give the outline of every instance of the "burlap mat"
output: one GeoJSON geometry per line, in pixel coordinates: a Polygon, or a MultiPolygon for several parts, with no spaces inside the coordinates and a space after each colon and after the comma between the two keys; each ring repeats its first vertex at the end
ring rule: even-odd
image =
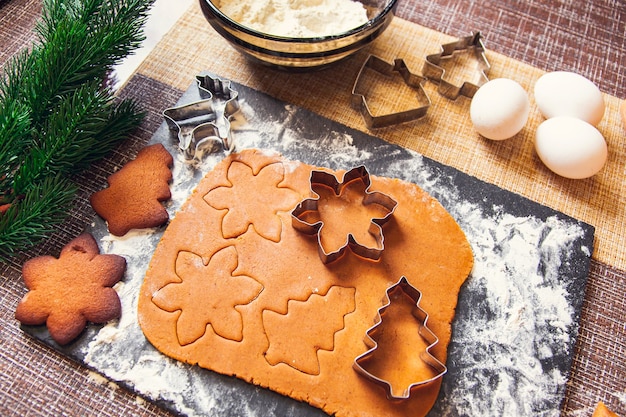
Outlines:
{"type": "MultiPolygon", "coordinates": [[[[589,223],[596,227],[595,259],[626,270],[626,247],[619,238],[626,225],[626,183],[622,180],[626,161],[625,134],[620,123],[618,98],[605,95],[607,108],[604,119],[598,127],[609,144],[609,161],[599,174],[588,180],[570,180],[559,177],[544,167],[536,155],[533,144],[536,127],[544,120],[535,105],[532,96],[533,85],[544,72],[521,62],[488,50],[487,55],[492,68],[489,74],[490,79],[505,77],[518,81],[531,96],[531,116],[524,130],[514,138],[501,142],[487,141],[475,133],[469,118],[470,100],[462,96],[454,102],[439,95],[433,82],[425,85],[432,103],[425,119],[371,132],[376,136],[419,152],[426,156],[589,223]]],[[[367,130],[360,113],[350,106],[351,90],[361,65],[369,52],[391,62],[395,58],[403,58],[412,72],[421,73],[425,56],[438,52],[441,44],[457,39],[396,17],[389,28],[370,48],[338,66],[323,71],[303,74],[286,73],[249,63],[209,26],[197,7],[193,6],[159,45],[158,49],[140,66],[138,73],[185,91],[196,73],[207,70],[312,111],[356,129],[367,130]]],[[[405,96],[400,98],[409,106],[414,98],[405,96]]]]}
{"type": "MultiPolygon", "coordinates": [[[[402,57],[419,73],[425,54],[436,52],[438,45],[476,29],[484,31],[492,70],[489,76],[514,78],[532,93],[532,85],[544,70],[572,70],[590,77],[607,95],[607,112],[600,128],[610,146],[611,159],[603,172],[592,180],[574,181],[560,179],[542,167],[532,148],[533,131],[541,120],[535,108],[526,129],[517,138],[501,143],[490,143],[477,137],[467,119],[469,100],[462,98],[453,103],[439,97],[432,87],[428,91],[433,103],[426,119],[398,127],[376,131],[375,135],[418,151],[430,157],[596,225],[596,244],[581,320],[581,327],[563,412],[564,416],[589,416],[600,399],[621,415],[626,417],[626,264],[622,247],[624,224],[624,158],[626,133],[620,129],[617,111],[618,98],[626,97],[626,56],[625,29],[626,3],[607,0],[562,4],[546,1],[478,3],[441,0],[426,2],[401,0],[397,18],[388,32],[368,51],[387,59],[402,57]]],[[[68,220],[48,241],[0,266],[0,416],[46,415],[51,416],[165,416],[170,414],[24,335],[13,317],[16,305],[26,291],[20,278],[22,261],[40,254],[55,254],[94,218],[87,199],[90,193],[102,187],[104,178],[133,157],[162,122],[161,110],[177,101],[198,71],[209,70],[361,130],[366,130],[359,113],[348,106],[351,87],[366,52],[331,70],[310,74],[287,74],[249,64],[210,29],[194,4],[120,93],[141,100],[149,114],[142,126],[120,149],[80,179],[81,192],[68,220]]],[[[33,38],[30,30],[40,10],[41,0],[0,0],[0,65],[33,38]]]]}

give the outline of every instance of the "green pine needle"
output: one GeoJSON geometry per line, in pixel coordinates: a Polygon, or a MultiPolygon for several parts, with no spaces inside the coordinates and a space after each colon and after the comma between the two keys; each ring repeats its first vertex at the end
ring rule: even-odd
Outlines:
{"type": "MultiPolygon", "coordinates": [[[[18,168],[24,154],[28,148],[32,135],[30,129],[31,123],[29,109],[21,103],[14,100],[7,100],[4,106],[0,107],[0,132],[2,132],[2,137],[11,138],[11,140],[4,140],[0,141],[0,190],[5,190],[10,187],[13,173],[18,168]]],[[[1,205],[2,199],[0,194],[0,203],[1,205]]]]}
{"type": "Polygon", "coordinates": [[[99,160],[107,154],[111,149],[128,136],[128,133],[135,129],[140,123],[145,115],[138,104],[134,101],[124,100],[115,105],[111,105],[109,109],[107,122],[99,133],[94,137],[97,141],[97,146],[93,145],[90,152],[84,154],[79,167],[86,167],[99,160]]]}
{"type": "Polygon", "coordinates": [[[144,115],[133,101],[116,99],[112,90],[107,87],[107,77],[113,67],[140,45],[144,38],[142,31],[153,0],[44,0],[42,16],[34,29],[39,39],[32,47],[19,53],[5,65],[5,74],[0,80],[0,206],[8,207],[5,213],[0,209],[0,258],[10,256],[46,237],[68,212],[76,189],[69,179],[71,175],[100,159],[105,155],[139,125],[144,115]]]}
{"type": "Polygon", "coordinates": [[[0,216],[0,252],[4,257],[13,255],[20,249],[29,247],[54,231],[54,227],[63,221],[67,215],[66,208],[70,206],[77,188],[67,179],[60,177],[49,177],[31,188],[20,200],[16,200],[6,212],[0,216]]]}

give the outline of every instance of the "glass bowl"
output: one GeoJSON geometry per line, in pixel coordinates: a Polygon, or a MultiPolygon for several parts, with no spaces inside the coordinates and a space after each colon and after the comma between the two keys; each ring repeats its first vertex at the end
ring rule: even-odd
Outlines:
{"type": "Polygon", "coordinates": [[[272,35],[260,32],[242,25],[222,13],[218,7],[209,0],[199,0],[202,12],[210,25],[236,49],[252,60],[281,69],[306,71],[322,68],[346,58],[366,46],[379,36],[388,26],[393,18],[398,0],[360,0],[366,8],[369,21],[358,27],[340,34],[329,36],[295,38],[272,35]]]}

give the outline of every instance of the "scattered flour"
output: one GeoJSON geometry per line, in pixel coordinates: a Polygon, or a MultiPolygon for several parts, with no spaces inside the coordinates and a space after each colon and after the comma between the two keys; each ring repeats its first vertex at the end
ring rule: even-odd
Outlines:
{"type": "Polygon", "coordinates": [[[261,32],[278,36],[304,38],[336,35],[346,32],[368,22],[366,10],[360,2],[351,0],[220,0],[215,3],[221,11],[230,18],[246,26],[261,32]]]}
{"type": "MultiPolygon", "coordinates": [[[[565,286],[559,274],[561,254],[591,249],[574,247],[582,231],[578,226],[555,218],[516,217],[497,207],[487,214],[481,207],[464,200],[459,190],[450,186],[449,178],[429,168],[421,156],[412,152],[396,155],[396,151],[385,149],[388,159],[383,171],[387,176],[415,182],[442,202],[466,233],[475,255],[475,265],[466,287],[477,303],[470,311],[456,320],[449,359],[455,362],[461,384],[444,387],[444,392],[431,414],[445,417],[498,415],[515,416],[558,416],[559,408],[543,407],[559,398],[567,376],[550,364],[570,343],[568,331],[574,324],[565,286]]],[[[123,238],[107,235],[101,238],[102,251],[124,255],[129,263],[124,283],[117,288],[123,305],[122,318],[103,327],[84,349],[84,359],[87,364],[109,378],[129,386],[146,397],[168,403],[179,413],[190,416],[199,415],[302,415],[304,411],[296,401],[287,406],[279,402],[266,401],[257,388],[168,358],[153,348],[143,335],[137,321],[137,296],[152,254],[162,234],[161,229],[133,233],[123,238]]],[[[287,106],[274,113],[262,113],[260,105],[256,112],[244,103],[244,112],[249,124],[242,123],[235,132],[239,148],[270,148],[297,160],[299,155],[318,155],[323,166],[346,168],[375,161],[381,156],[363,149],[351,135],[323,128],[324,137],[307,137],[312,134],[298,127],[297,109],[287,106]]],[[[175,164],[172,194],[175,200],[168,208],[172,216],[200,178],[178,158],[175,164]]],[[[196,174],[204,175],[219,158],[219,154],[210,156],[196,174]]]]}
{"type": "Polygon", "coordinates": [[[102,385],[106,385],[110,383],[116,386],[115,384],[111,382],[105,377],[93,371],[89,371],[88,374],[89,379],[97,383],[102,385]]]}

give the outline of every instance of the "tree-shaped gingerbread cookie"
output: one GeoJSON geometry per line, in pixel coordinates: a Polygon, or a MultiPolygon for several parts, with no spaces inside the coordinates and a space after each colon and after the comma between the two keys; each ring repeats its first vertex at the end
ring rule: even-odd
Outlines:
{"type": "Polygon", "coordinates": [[[169,220],[169,215],[161,203],[171,198],[169,183],[172,178],[171,168],[173,164],[173,158],[161,144],[155,144],[142,149],[138,154],[135,160],[129,162],[121,169],[108,178],[109,187],[93,194],[90,199],[90,203],[97,214],[107,221],[110,233],[117,236],[122,236],[132,229],[155,227],[165,224],[169,220]]]}

